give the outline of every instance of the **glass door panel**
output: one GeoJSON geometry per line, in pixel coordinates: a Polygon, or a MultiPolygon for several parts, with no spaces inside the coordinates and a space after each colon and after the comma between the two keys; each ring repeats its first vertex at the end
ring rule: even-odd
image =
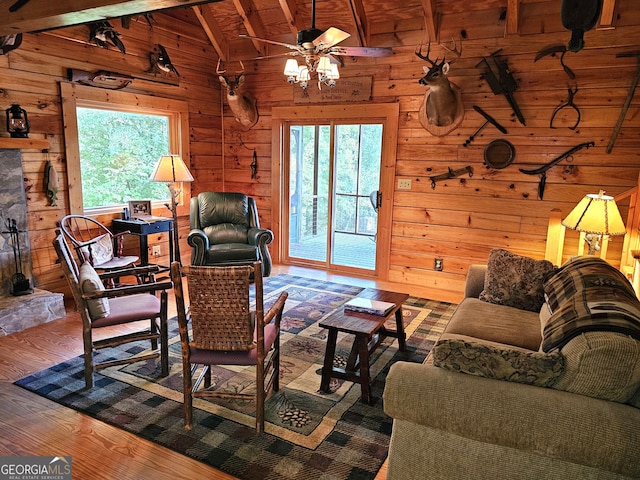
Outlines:
{"type": "Polygon", "coordinates": [[[375,271],[376,257],[377,210],[374,200],[379,189],[382,136],[382,125],[356,124],[334,124],[330,125],[292,125],[289,129],[289,213],[288,258],[321,263],[375,271]]]}

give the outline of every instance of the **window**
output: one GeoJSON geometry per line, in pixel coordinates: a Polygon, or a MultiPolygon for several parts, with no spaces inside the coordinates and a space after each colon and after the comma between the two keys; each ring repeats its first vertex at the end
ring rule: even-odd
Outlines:
{"type": "MultiPolygon", "coordinates": [[[[69,183],[70,213],[101,212],[107,213],[118,211],[132,199],[153,201],[157,203],[165,203],[168,196],[166,185],[150,181],[150,176],[161,154],[178,153],[188,160],[188,143],[186,139],[188,111],[186,102],[109,90],[104,90],[72,84],[61,84],[69,183]]],[[[182,194],[189,194],[188,185],[182,187],[182,194]]]]}

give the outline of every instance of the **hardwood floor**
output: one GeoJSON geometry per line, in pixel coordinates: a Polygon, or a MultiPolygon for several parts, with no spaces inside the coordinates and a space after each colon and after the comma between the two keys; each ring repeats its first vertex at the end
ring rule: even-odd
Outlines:
{"type": "MultiPolygon", "coordinates": [[[[72,456],[74,480],[135,480],[192,479],[207,478],[219,480],[235,478],[182,455],[45,399],[14,385],[13,382],[27,375],[52,366],[82,353],[81,321],[72,303],[67,306],[68,316],[0,339],[0,456],[27,456],[32,455],[55,456],[72,456]]],[[[340,283],[402,291],[389,284],[294,267],[274,266],[272,275],[283,273],[316,278],[340,283]]],[[[375,479],[380,480],[386,478],[386,462],[375,479]]],[[[171,295],[169,316],[175,315],[175,304],[171,295]]]]}

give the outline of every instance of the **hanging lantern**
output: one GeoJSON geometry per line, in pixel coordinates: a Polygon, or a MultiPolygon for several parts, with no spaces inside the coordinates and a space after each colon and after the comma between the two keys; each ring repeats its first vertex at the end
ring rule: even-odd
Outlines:
{"type": "Polygon", "coordinates": [[[28,134],[30,130],[30,127],[26,111],[17,104],[12,104],[12,106],[6,110],[6,116],[7,130],[12,138],[28,138],[28,134]]]}

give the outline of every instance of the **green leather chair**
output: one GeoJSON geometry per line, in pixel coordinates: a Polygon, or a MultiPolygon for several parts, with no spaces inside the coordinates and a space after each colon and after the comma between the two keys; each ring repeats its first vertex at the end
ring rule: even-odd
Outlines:
{"type": "Polygon", "coordinates": [[[263,276],[268,277],[271,271],[271,259],[267,245],[273,241],[273,234],[270,230],[260,228],[258,214],[255,200],[242,193],[226,192],[203,192],[190,199],[190,232],[186,241],[192,248],[192,265],[225,266],[250,265],[257,261],[262,262],[263,276]]]}

